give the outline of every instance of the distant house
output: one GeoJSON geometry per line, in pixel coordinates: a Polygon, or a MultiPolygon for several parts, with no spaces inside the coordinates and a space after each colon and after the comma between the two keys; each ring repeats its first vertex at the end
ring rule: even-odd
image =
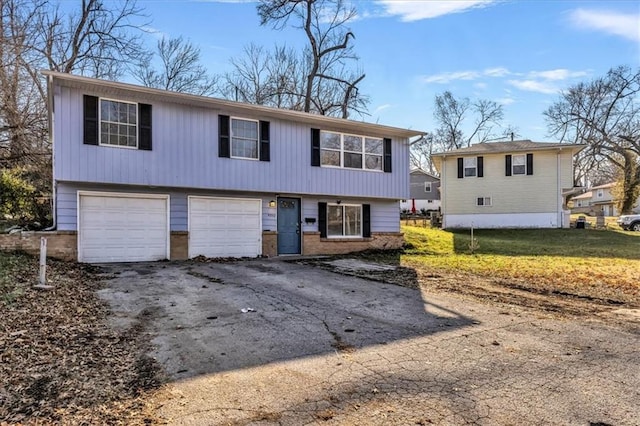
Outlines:
{"type": "Polygon", "coordinates": [[[77,237],[74,247],[79,262],[120,262],[207,257],[246,257],[300,254],[336,254],[376,248],[398,248],[404,244],[399,222],[399,200],[409,197],[409,139],[423,133],[418,131],[161,90],[53,72],[43,72],[48,80],[53,152],[54,218],[58,232],[77,237]]]}
{"type": "MultiPolygon", "coordinates": [[[[571,198],[572,203],[571,212],[575,214],[582,213],[590,215],[619,216],[620,214],[616,206],[618,201],[612,191],[616,184],[615,182],[609,183],[593,187],[589,191],[571,198]]],[[[640,208],[640,197],[634,205],[634,212],[640,208]]]]}
{"type": "Polygon", "coordinates": [[[410,212],[414,206],[418,213],[422,211],[438,210],[440,207],[440,179],[437,177],[421,169],[415,169],[410,172],[410,198],[401,201],[401,210],[410,212]]]}
{"type": "Polygon", "coordinates": [[[443,227],[448,228],[554,228],[569,227],[569,211],[564,204],[563,193],[573,187],[573,156],[582,149],[584,145],[536,142],[522,140],[507,142],[483,143],[452,151],[434,154],[433,158],[441,177],[441,201],[443,217],[443,227]]]}

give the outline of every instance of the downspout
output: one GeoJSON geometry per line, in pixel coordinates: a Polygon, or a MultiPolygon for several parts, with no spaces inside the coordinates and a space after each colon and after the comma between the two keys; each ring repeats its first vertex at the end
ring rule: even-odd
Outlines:
{"type": "Polygon", "coordinates": [[[441,209],[442,223],[442,229],[446,229],[446,225],[445,216],[444,212],[446,211],[446,198],[443,184],[445,180],[446,170],[446,157],[447,156],[443,155],[441,165],[442,163],[442,168],[440,182],[441,209]]]}
{"type": "Polygon", "coordinates": [[[47,77],[47,91],[48,113],[48,130],[49,134],[48,136],[51,149],[52,161],[52,204],[51,202],[52,210],[52,226],[44,229],[44,231],[49,231],[56,230],[57,226],[57,199],[56,195],[57,191],[57,183],[54,175],[55,169],[54,140],[53,134],[54,128],[53,120],[54,114],[53,78],[53,76],[49,75],[47,77]]]}
{"type": "Polygon", "coordinates": [[[561,200],[562,200],[561,175],[562,169],[561,164],[561,160],[562,148],[559,148],[557,155],[557,201],[556,199],[557,207],[557,217],[559,228],[563,228],[563,212],[562,208],[563,204],[561,200]]]}

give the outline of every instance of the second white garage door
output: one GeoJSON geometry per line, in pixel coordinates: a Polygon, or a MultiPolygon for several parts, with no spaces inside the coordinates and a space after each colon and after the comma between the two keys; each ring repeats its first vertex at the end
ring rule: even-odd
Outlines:
{"type": "Polygon", "coordinates": [[[201,255],[207,257],[254,257],[260,255],[262,251],[261,211],[261,200],[253,199],[217,198],[189,196],[189,257],[192,258],[201,255]]]}

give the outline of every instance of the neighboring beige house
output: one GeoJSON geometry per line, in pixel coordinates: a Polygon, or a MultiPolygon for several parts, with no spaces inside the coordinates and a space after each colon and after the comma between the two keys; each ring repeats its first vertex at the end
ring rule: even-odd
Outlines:
{"type": "Polygon", "coordinates": [[[573,156],[582,149],[585,145],[550,143],[522,140],[518,141],[474,144],[470,147],[432,155],[441,178],[441,200],[444,228],[569,228],[569,211],[564,203],[563,193],[573,188],[573,156]]]}
{"type": "MultiPolygon", "coordinates": [[[[620,213],[616,206],[617,202],[612,191],[617,183],[613,182],[593,187],[588,191],[572,198],[573,205],[570,211],[575,214],[580,213],[588,214],[594,216],[598,215],[609,216],[619,216],[620,213]]],[[[640,197],[639,199],[635,206],[640,206],[640,197]]]]}
{"type": "Polygon", "coordinates": [[[410,198],[405,200],[401,200],[400,207],[402,211],[411,211],[414,206],[416,210],[419,214],[423,209],[426,211],[435,211],[440,209],[440,179],[437,177],[421,169],[415,169],[410,172],[410,198]]]}

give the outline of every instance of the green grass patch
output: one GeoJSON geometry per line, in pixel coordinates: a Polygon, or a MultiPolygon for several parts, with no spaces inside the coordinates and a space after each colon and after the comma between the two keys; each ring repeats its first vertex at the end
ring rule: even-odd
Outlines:
{"type": "Polygon", "coordinates": [[[640,233],[600,230],[567,229],[539,230],[476,230],[473,235],[479,245],[472,254],[469,248],[470,240],[470,230],[458,230],[452,231],[404,225],[403,230],[407,247],[402,257],[402,263],[418,269],[451,273],[467,273],[493,278],[524,280],[539,286],[570,291],[578,287],[596,292],[600,286],[613,287],[640,296],[640,233]]]}

